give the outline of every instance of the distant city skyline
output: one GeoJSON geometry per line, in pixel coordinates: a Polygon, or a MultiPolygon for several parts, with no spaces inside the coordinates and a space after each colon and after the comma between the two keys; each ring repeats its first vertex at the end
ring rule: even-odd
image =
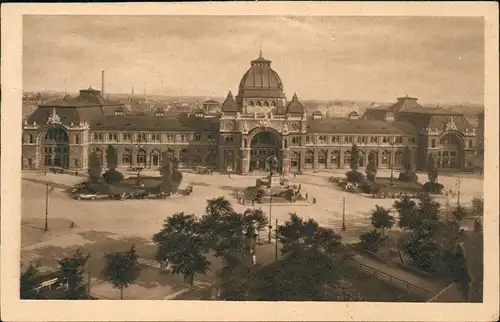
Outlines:
{"type": "Polygon", "coordinates": [[[483,103],[484,89],[484,35],[482,18],[431,17],[324,17],[246,16],[24,16],[23,77],[24,91],[45,91],[49,90],[75,92],[90,85],[99,90],[101,86],[101,68],[106,71],[105,91],[111,93],[129,93],[133,86],[137,95],[143,95],[144,90],[151,95],[224,97],[230,89],[236,95],[241,78],[262,49],[264,57],[272,61],[272,67],[281,77],[286,95],[290,99],[295,91],[302,100],[334,100],[339,99],[393,102],[396,97],[407,95],[417,97],[424,103],[483,103]]]}

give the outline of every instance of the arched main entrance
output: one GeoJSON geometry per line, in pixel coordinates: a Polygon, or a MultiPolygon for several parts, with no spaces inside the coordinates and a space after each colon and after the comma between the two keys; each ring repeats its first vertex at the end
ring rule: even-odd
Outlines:
{"type": "Polygon", "coordinates": [[[52,167],[69,168],[69,151],[68,149],[69,141],[67,132],[61,127],[57,126],[58,127],[52,127],[47,129],[45,133],[42,132],[43,137],[42,142],[42,153],[43,162],[44,166],[48,167],[52,167]]]}
{"type": "Polygon", "coordinates": [[[463,166],[463,140],[456,132],[450,132],[452,133],[447,133],[442,136],[439,141],[437,163],[438,168],[445,169],[461,169],[463,166]]]}
{"type": "Polygon", "coordinates": [[[250,143],[250,164],[249,171],[268,171],[268,165],[266,159],[271,156],[276,156],[278,160],[278,170],[281,171],[282,164],[281,145],[281,139],[279,135],[274,131],[262,131],[257,133],[251,138],[250,143]]]}

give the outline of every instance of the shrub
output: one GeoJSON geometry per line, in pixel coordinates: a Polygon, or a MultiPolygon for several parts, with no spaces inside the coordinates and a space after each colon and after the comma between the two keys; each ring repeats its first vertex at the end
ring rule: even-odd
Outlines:
{"type": "Polygon", "coordinates": [[[424,184],[422,189],[423,189],[424,192],[435,194],[441,194],[441,193],[444,188],[444,187],[442,184],[433,182],[435,183],[429,181],[424,184]]]}
{"type": "Polygon", "coordinates": [[[362,183],[364,180],[365,182],[365,176],[361,173],[357,171],[349,171],[346,173],[347,181],[350,183],[362,183]]]}
{"type": "Polygon", "coordinates": [[[377,252],[382,244],[384,240],[381,233],[374,229],[374,230],[361,234],[360,237],[361,247],[371,252],[377,252]]]}
{"type": "Polygon", "coordinates": [[[102,175],[103,179],[106,183],[111,184],[122,181],[124,178],[123,174],[113,169],[107,171],[102,175]]]}
{"type": "Polygon", "coordinates": [[[376,183],[371,183],[367,181],[363,181],[359,186],[363,193],[367,193],[376,194],[380,191],[380,185],[376,183]]]}
{"type": "Polygon", "coordinates": [[[418,181],[418,176],[413,171],[409,171],[409,172],[400,173],[399,176],[398,180],[400,181],[407,182],[414,182],[418,181]]]}

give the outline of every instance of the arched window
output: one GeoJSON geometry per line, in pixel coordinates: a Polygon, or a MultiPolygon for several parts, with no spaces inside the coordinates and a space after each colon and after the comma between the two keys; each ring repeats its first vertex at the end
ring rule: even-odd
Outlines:
{"type": "Polygon", "coordinates": [[[259,101],[257,101],[256,104],[257,107],[261,107],[262,105],[263,104],[259,101]]]}
{"type": "Polygon", "coordinates": [[[284,139],[284,148],[287,149],[288,147],[288,139],[284,139]]]}
{"type": "Polygon", "coordinates": [[[381,164],[386,165],[389,163],[389,153],[387,151],[383,151],[382,153],[381,164]]]}
{"type": "Polygon", "coordinates": [[[267,101],[263,103],[264,108],[265,107],[269,107],[269,103],[267,101]]]}
{"type": "Polygon", "coordinates": [[[394,163],[397,165],[401,165],[403,161],[403,152],[399,150],[395,152],[395,158],[394,163]]]}
{"type": "Polygon", "coordinates": [[[349,165],[350,163],[351,156],[351,152],[349,151],[345,151],[344,154],[344,163],[345,165],[349,165]]]}
{"type": "Polygon", "coordinates": [[[330,164],[338,166],[339,164],[339,158],[340,154],[338,150],[334,150],[336,151],[332,151],[330,155],[330,164]]]}
{"type": "Polygon", "coordinates": [[[122,164],[129,165],[127,164],[131,164],[131,151],[129,149],[125,149],[122,156],[122,164]]]}
{"type": "Polygon", "coordinates": [[[299,161],[300,156],[298,152],[292,152],[291,161],[291,167],[295,167],[294,168],[298,167],[299,161]]]}
{"type": "Polygon", "coordinates": [[[146,160],[146,151],[143,149],[139,149],[136,156],[137,158],[137,164],[142,165],[140,164],[144,164],[145,166],[146,160]]]}
{"type": "Polygon", "coordinates": [[[254,105],[255,107],[255,103],[253,101],[249,101],[248,105],[253,107],[254,105]]]}
{"type": "Polygon", "coordinates": [[[306,164],[312,165],[313,163],[314,155],[314,151],[312,150],[308,150],[306,154],[305,163],[306,164]]]}
{"type": "Polygon", "coordinates": [[[318,164],[325,165],[326,167],[327,153],[325,150],[320,150],[318,154],[318,164]]]}
{"type": "Polygon", "coordinates": [[[179,159],[179,163],[183,164],[184,163],[187,161],[188,157],[188,150],[186,149],[182,149],[180,153],[179,159]]]}
{"type": "Polygon", "coordinates": [[[277,106],[276,102],[272,101],[271,104],[272,107],[276,107],[277,106]]]}

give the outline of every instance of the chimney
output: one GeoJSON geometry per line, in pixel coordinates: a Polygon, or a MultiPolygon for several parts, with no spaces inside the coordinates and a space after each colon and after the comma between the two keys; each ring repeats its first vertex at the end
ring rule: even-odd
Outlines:
{"type": "Polygon", "coordinates": [[[105,90],[104,92],[105,88],[105,73],[104,68],[101,72],[101,95],[104,99],[105,90]]]}

